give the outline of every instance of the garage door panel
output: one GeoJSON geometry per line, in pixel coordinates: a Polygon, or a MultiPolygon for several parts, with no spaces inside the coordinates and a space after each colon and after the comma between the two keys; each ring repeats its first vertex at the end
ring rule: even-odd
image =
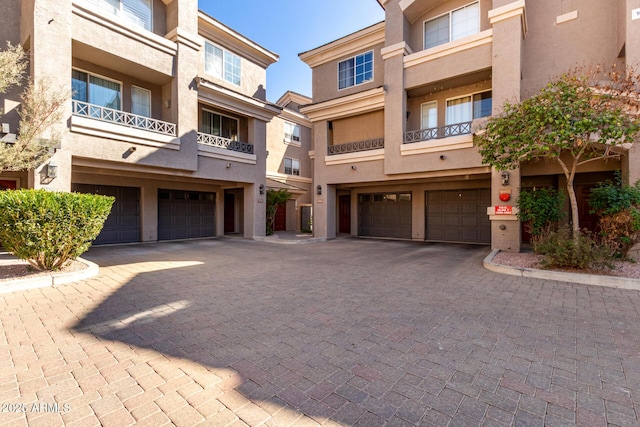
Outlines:
{"type": "Polygon", "coordinates": [[[410,201],[411,197],[410,193],[381,193],[377,194],[364,194],[359,196],[358,211],[358,234],[362,236],[377,237],[404,238],[411,238],[411,226],[412,216],[411,212],[412,206],[410,201]]]}
{"type": "Polygon", "coordinates": [[[426,240],[477,243],[490,243],[491,237],[490,222],[486,213],[486,207],[490,205],[490,189],[466,189],[464,190],[455,190],[433,191],[426,193],[426,240]]]}
{"type": "Polygon", "coordinates": [[[188,192],[175,190],[161,190],[159,192],[158,227],[158,240],[170,240],[190,238],[215,237],[215,193],[188,192]]]}
{"type": "Polygon", "coordinates": [[[140,203],[139,199],[140,189],[136,187],[128,187],[108,186],[92,184],[72,184],[72,190],[76,192],[96,194],[111,196],[115,198],[114,204],[101,232],[93,243],[94,245],[139,242],[140,240],[140,203]]]}

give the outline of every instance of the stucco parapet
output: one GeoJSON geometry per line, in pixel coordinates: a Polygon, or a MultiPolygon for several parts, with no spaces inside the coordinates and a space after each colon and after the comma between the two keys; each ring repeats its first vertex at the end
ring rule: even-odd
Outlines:
{"type": "Polygon", "coordinates": [[[359,152],[342,154],[334,155],[325,157],[325,165],[328,166],[335,165],[358,162],[364,162],[384,160],[384,149],[377,149],[375,150],[371,150],[359,152]]]}
{"type": "Polygon", "coordinates": [[[384,43],[385,37],[385,23],[381,22],[329,43],[312,50],[298,54],[301,60],[313,68],[331,61],[361,52],[378,44],[384,43]]]}
{"type": "Polygon", "coordinates": [[[307,115],[312,122],[340,118],[377,110],[384,108],[385,92],[383,87],[379,87],[350,95],[306,106],[300,110],[307,115]]]}
{"type": "Polygon", "coordinates": [[[257,156],[254,154],[249,154],[237,152],[221,148],[208,146],[203,144],[198,144],[198,156],[209,157],[227,161],[232,161],[245,164],[256,165],[257,163],[257,156]]]}
{"type": "Polygon", "coordinates": [[[74,0],[72,7],[72,13],[78,16],[96,24],[107,28],[113,31],[121,34],[130,39],[138,41],[158,50],[175,56],[177,49],[176,43],[149,31],[136,29],[134,26],[126,26],[116,20],[111,19],[106,14],[100,14],[93,10],[92,5],[83,0],[74,0]]]}
{"type": "Polygon", "coordinates": [[[404,63],[405,69],[440,58],[455,54],[456,53],[465,51],[483,45],[493,43],[493,29],[489,29],[461,39],[412,54],[404,58],[404,63]]]}
{"type": "Polygon", "coordinates": [[[522,24],[522,31],[524,36],[527,32],[527,28],[526,7],[525,0],[518,0],[506,5],[493,9],[488,12],[488,15],[491,25],[493,25],[504,20],[516,17],[520,17],[522,24]]]}
{"type": "Polygon", "coordinates": [[[271,121],[273,117],[281,114],[282,108],[267,101],[263,101],[256,98],[250,97],[216,84],[201,77],[197,79],[197,84],[199,92],[199,100],[210,104],[223,106],[237,113],[258,119],[267,122],[271,121]],[[214,97],[210,98],[205,95],[214,93],[214,97]]]}
{"type": "Polygon", "coordinates": [[[265,68],[279,60],[279,55],[263,47],[217,20],[203,12],[199,10],[199,32],[207,32],[207,26],[217,32],[222,39],[230,40],[239,45],[243,57],[251,60],[265,68]]]}
{"type": "Polygon", "coordinates": [[[455,136],[447,138],[430,140],[406,144],[401,144],[401,154],[402,156],[423,154],[460,149],[464,149],[473,147],[473,137],[470,135],[463,135],[459,136],[455,136]]]}
{"type": "Polygon", "coordinates": [[[390,46],[386,47],[381,50],[381,53],[383,60],[386,60],[393,57],[401,55],[404,56],[412,54],[413,52],[406,42],[403,41],[390,46]]]}

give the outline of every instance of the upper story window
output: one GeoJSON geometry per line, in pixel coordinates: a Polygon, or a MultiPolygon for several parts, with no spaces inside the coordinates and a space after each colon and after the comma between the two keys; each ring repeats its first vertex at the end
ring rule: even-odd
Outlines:
{"type": "Polygon", "coordinates": [[[421,129],[430,129],[438,127],[437,112],[437,101],[431,101],[421,105],[421,129]]]}
{"type": "Polygon", "coordinates": [[[300,162],[298,159],[288,158],[285,157],[284,161],[285,173],[285,174],[289,175],[293,175],[300,176],[300,162]]]}
{"type": "Polygon", "coordinates": [[[301,136],[300,126],[296,124],[288,122],[284,122],[284,141],[287,143],[295,143],[299,144],[301,140],[300,134],[301,136]]]}
{"type": "Polygon", "coordinates": [[[131,106],[132,113],[138,115],[146,117],[151,117],[151,93],[149,90],[135,86],[132,86],[131,90],[132,108],[131,106]]]}
{"type": "Polygon", "coordinates": [[[207,41],[205,41],[205,72],[218,78],[237,85],[241,85],[241,60],[239,56],[218,47],[207,41]]]}
{"type": "Polygon", "coordinates": [[[480,9],[479,2],[475,2],[425,22],[424,33],[424,48],[427,49],[465,37],[480,32],[480,9]]]}
{"type": "Polygon", "coordinates": [[[338,88],[343,89],[373,80],[373,50],[342,61],[338,63],[338,88]]]}
{"type": "Polygon", "coordinates": [[[492,91],[483,92],[447,100],[446,115],[446,125],[468,122],[480,118],[492,115],[492,91]]]}
{"type": "Polygon", "coordinates": [[[107,108],[117,110],[121,110],[122,104],[121,87],[121,83],[98,76],[77,70],[72,70],[72,91],[73,89],[72,99],[107,108]]]}
{"type": "Polygon", "coordinates": [[[94,4],[103,10],[115,16],[121,17],[123,19],[128,23],[132,24],[150,31],[152,28],[152,11],[151,0],[89,0],[94,4]]]}
{"type": "Polygon", "coordinates": [[[238,141],[238,130],[239,128],[237,119],[226,116],[206,110],[202,110],[201,121],[201,131],[208,134],[225,138],[234,141],[238,141]]]}

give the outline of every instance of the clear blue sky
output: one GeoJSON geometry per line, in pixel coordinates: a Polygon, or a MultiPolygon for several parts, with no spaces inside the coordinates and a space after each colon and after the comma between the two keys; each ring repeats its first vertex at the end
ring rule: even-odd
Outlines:
{"type": "Polygon", "coordinates": [[[301,0],[199,0],[199,8],[206,13],[255,42],[280,56],[280,60],[267,69],[267,98],[274,103],[287,89],[312,97],[311,82],[311,72],[308,66],[297,57],[299,53],[310,50],[378,22],[384,20],[384,12],[376,0],[325,0],[321,1],[301,0]]]}

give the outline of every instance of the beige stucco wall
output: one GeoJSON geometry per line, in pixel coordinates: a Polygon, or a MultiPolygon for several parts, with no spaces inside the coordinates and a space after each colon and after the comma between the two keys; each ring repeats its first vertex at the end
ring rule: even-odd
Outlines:
{"type": "MultiPolygon", "coordinates": [[[[300,160],[300,177],[305,178],[312,178],[312,168],[309,153],[311,142],[311,127],[300,125],[301,136],[300,144],[288,143],[284,141],[284,125],[285,121],[292,123],[295,121],[281,116],[276,116],[267,126],[267,148],[268,152],[267,161],[267,173],[284,174],[284,158],[286,157],[300,160]]],[[[291,183],[298,186],[298,183],[291,183]]],[[[296,179],[295,175],[292,179],[296,179]]]]}

